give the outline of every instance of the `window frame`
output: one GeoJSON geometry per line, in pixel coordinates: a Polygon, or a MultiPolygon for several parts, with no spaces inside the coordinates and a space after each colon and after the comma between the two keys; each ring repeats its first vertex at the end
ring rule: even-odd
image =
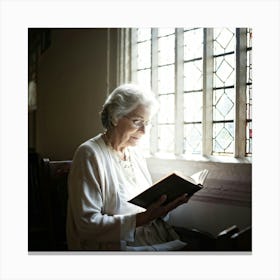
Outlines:
{"type": "MultiPolygon", "coordinates": [[[[203,46],[203,97],[202,120],[202,151],[201,155],[192,155],[187,158],[215,161],[238,162],[252,162],[252,155],[246,155],[246,98],[247,76],[247,28],[235,28],[236,38],[235,58],[236,62],[235,75],[235,113],[234,120],[235,126],[234,149],[233,155],[226,156],[212,155],[213,143],[213,111],[212,107],[213,93],[213,28],[203,28],[204,43],[203,46]]],[[[174,125],[175,129],[175,139],[181,139],[174,142],[174,155],[170,155],[170,158],[185,158],[183,151],[184,131],[183,124],[184,122],[183,105],[184,86],[182,77],[184,69],[184,28],[175,28],[175,60],[174,64],[175,68],[175,121],[174,125]]],[[[117,80],[118,84],[129,82],[136,82],[136,78],[135,74],[137,69],[136,60],[137,52],[134,46],[137,40],[136,33],[138,28],[123,28],[118,30],[118,71],[117,80]]],[[[151,77],[152,90],[157,94],[157,67],[158,63],[157,58],[157,28],[152,28],[152,33],[151,38],[152,42],[151,77]]],[[[150,155],[154,157],[161,157],[162,155],[157,152],[157,129],[152,129],[150,137],[150,155]]],[[[153,127],[157,127],[157,118],[153,118],[153,127]]]]}

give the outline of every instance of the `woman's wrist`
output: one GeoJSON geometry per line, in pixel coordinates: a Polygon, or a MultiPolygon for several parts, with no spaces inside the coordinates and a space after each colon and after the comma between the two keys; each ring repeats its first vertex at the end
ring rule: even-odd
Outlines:
{"type": "Polygon", "coordinates": [[[143,212],[136,214],[136,227],[142,226],[149,223],[150,222],[146,213],[147,212],[143,212]]]}

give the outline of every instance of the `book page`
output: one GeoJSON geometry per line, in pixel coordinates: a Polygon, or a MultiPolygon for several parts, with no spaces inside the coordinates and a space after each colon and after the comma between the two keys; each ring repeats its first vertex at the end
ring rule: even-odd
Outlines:
{"type": "Polygon", "coordinates": [[[192,175],[191,178],[197,183],[195,184],[203,185],[208,174],[208,170],[206,169],[203,170],[198,172],[192,175]]]}
{"type": "Polygon", "coordinates": [[[188,176],[184,174],[182,174],[182,173],[178,171],[174,171],[174,175],[175,174],[192,183],[196,185],[197,185],[197,183],[195,179],[193,178],[191,177],[193,176],[188,176]]]}

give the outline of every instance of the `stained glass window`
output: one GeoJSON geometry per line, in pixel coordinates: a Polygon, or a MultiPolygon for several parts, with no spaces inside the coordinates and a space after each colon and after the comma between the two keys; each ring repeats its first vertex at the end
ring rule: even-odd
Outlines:
{"type": "Polygon", "coordinates": [[[247,111],[246,118],[246,154],[251,156],[252,152],[252,29],[248,28],[247,31],[247,73],[246,94],[246,113],[247,111]]]}
{"type": "MultiPolygon", "coordinates": [[[[138,28],[136,31],[136,38],[137,38],[135,47],[136,51],[136,58],[137,56],[136,63],[137,67],[136,68],[136,82],[141,85],[145,87],[150,88],[151,86],[151,28],[138,28]]],[[[149,149],[150,139],[150,129],[145,127],[146,131],[145,135],[142,139],[140,144],[144,150],[148,151],[147,150],[149,149]]]]}
{"type": "Polygon", "coordinates": [[[137,41],[139,42],[151,40],[151,28],[138,28],[137,31],[137,41]]]}
{"type": "Polygon", "coordinates": [[[159,94],[174,93],[175,83],[174,77],[175,77],[174,69],[174,65],[169,65],[167,66],[163,66],[158,68],[158,92],[159,94]]]}
{"type": "Polygon", "coordinates": [[[190,154],[188,153],[195,154],[199,154],[201,153],[202,145],[202,124],[200,123],[196,123],[198,124],[192,123],[194,124],[189,124],[185,125],[184,131],[185,135],[184,141],[185,153],[190,154]]]}
{"type": "Polygon", "coordinates": [[[158,128],[158,140],[159,138],[158,147],[158,151],[165,153],[173,153],[174,151],[174,125],[159,125],[158,128]]]}
{"type": "Polygon", "coordinates": [[[161,152],[174,154],[176,149],[176,155],[202,154],[207,155],[236,155],[251,156],[252,152],[252,29],[246,29],[224,28],[139,28],[132,30],[133,34],[132,53],[133,73],[134,81],[146,86],[150,85],[155,92],[160,104],[160,109],[153,123],[151,130],[151,137],[145,138],[146,147],[152,146],[152,153],[161,152]],[[236,107],[241,107],[240,112],[247,111],[242,120],[236,121],[236,107]],[[238,83],[238,74],[246,73],[246,85],[238,83]],[[237,43],[242,41],[247,47],[244,54],[244,48],[237,49],[237,43]],[[236,151],[239,142],[243,142],[244,151],[236,151]],[[245,63],[237,64],[237,57],[241,62],[245,58],[245,63]],[[236,133],[237,127],[241,131],[245,133],[236,133]]]}
{"type": "Polygon", "coordinates": [[[227,28],[215,28],[214,31],[213,41],[214,49],[213,53],[214,57],[214,61],[213,78],[214,78],[213,85],[213,154],[229,154],[233,153],[234,135],[234,116],[235,94],[234,88],[235,84],[235,30],[227,28]]]}
{"type": "Polygon", "coordinates": [[[203,28],[196,28],[194,29],[185,29],[184,32],[184,139],[184,153],[189,154],[199,154],[203,151],[201,150],[202,132],[202,100],[203,78],[203,28]]]}
{"type": "Polygon", "coordinates": [[[137,82],[147,87],[151,87],[151,28],[140,28],[138,29],[137,30],[137,42],[136,46],[137,52],[137,82]]]}
{"type": "Polygon", "coordinates": [[[159,65],[173,64],[174,62],[175,54],[174,50],[175,50],[175,34],[163,37],[159,37],[158,42],[158,61],[159,65]]]}
{"type": "Polygon", "coordinates": [[[175,101],[174,99],[175,93],[175,28],[159,28],[157,34],[157,38],[158,48],[157,52],[158,54],[157,61],[158,65],[157,74],[157,81],[158,97],[160,108],[158,115],[157,121],[158,127],[158,143],[159,141],[158,150],[160,152],[169,153],[174,151],[174,129],[175,107],[175,101]]]}

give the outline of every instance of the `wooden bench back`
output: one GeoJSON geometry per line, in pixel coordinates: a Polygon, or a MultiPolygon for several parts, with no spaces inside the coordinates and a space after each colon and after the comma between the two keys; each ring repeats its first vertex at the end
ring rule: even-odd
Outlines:
{"type": "Polygon", "coordinates": [[[67,250],[66,235],[66,218],[67,212],[68,190],[68,176],[70,169],[72,161],[71,160],[59,161],[52,161],[45,157],[42,161],[42,184],[44,189],[45,197],[45,206],[47,214],[47,220],[49,236],[50,251],[60,251],[67,250]]]}

